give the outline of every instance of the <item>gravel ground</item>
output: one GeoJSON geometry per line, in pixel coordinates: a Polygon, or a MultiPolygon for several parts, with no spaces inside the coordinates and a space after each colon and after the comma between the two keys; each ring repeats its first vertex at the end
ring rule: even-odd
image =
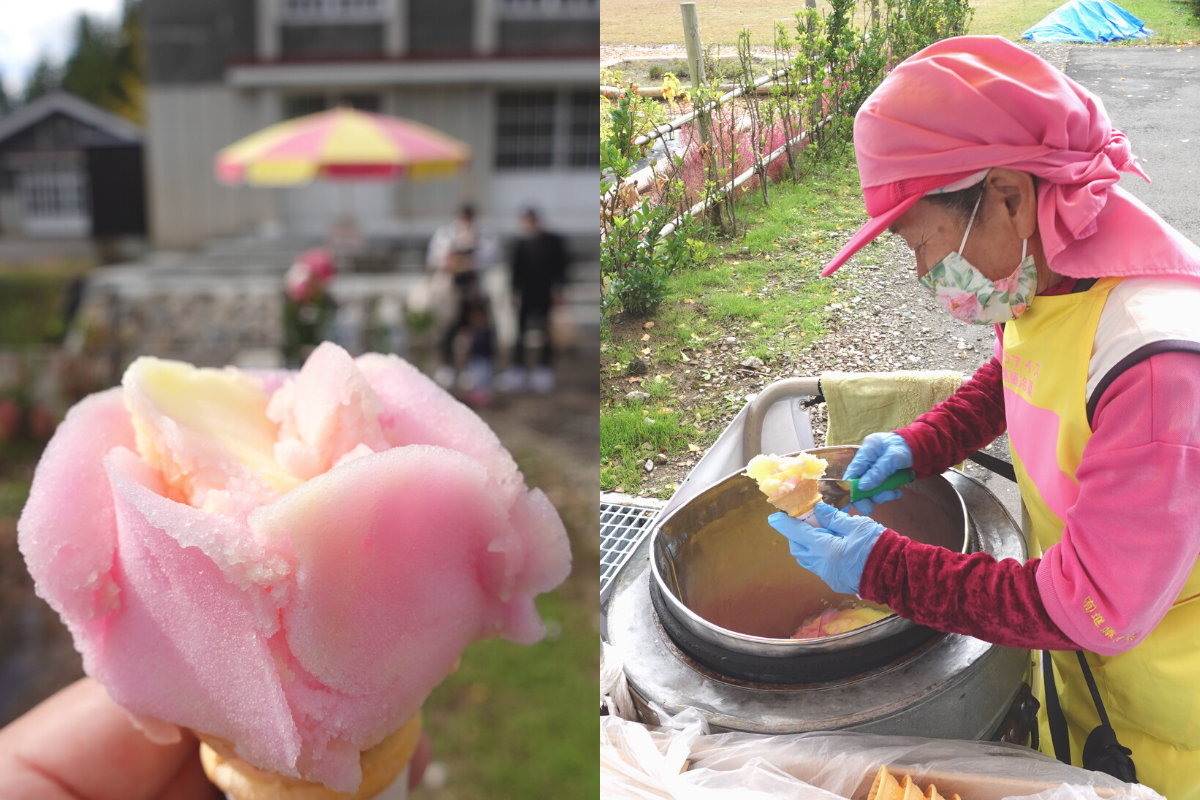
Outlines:
{"type": "MultiPolygon", "coordinates": [[[[795,373],[811,375],[829,370],[875,372],[898,370],[955,370],[967,378],[993,357],[994,335],[992,327],[963,324],[942,311],[917,281],[914,258],[901,238],[886,233],[865,250],[877,263],[868,266],[854,258],[842,270],[851,289],[849,302],[830,304],[829,334],[809,353],[801,354],[797,359],[802,366],[795,373]]],[[[969,462],[964,467],[966,473],[982,480],[1000,497],[1019,520],[1019,498],[1013,484],[969,462]]],[[[828,421],[823,403],[811,414],[815,440],[823,443],[828,421]]],[[[1004,435],[986,450],[1008,461],[1007,439],[1004,435]]]]}

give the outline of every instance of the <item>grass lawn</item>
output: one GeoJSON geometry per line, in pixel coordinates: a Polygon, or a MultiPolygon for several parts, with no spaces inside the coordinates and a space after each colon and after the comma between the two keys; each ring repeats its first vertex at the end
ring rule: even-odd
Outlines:
{"type": "MultiPolygon", "coordinates": [[[[795,12],[803,8],[803,0],[698,0],[697,5],[702,42],[732,47],[736,44],[738,31],[744,27],[751,29],[753,43],[769,47],[776,19],[792,24],[795,12]]],[[[679,3],[674,0],[604,0],[601,18],[601,43],[683,44],[679,3]]],[[[1066,0],[972,0],[975,15],[970,30],[971,34],[997,34],[1015,40],[1030,27],[1066,0]]],[[[1200,23],[1183,0],[1123,0],[1120,5],[1143,21],[1156,35],[1139,43],[1158,44],[1200,41],[1200,23]]]]}
{"type": "Polygon", "coordinates": [[[54,264],[31,267],[0,267],[0,345],[27,345],[59,340],[64,332],[63,310],[66,293],[72,280],[87,268],[87,263],[62,262],[54,264]]]}
{"type": "Polygon", "coordinates": [[[788,352],[809,348],[824,332],[825,307],[841,290],[841,279],[818,280],[819,269],[865,216],[856,168],[847,154],[815,167],[799,184],[774,184],[770,206],[764,209],[757,194],[749,195],[751,228],[741,241],[716,241],[715,253],[704,263],[670,276],[667,300],[649,318],[614,317],[602,332],[601,489],[669,495],[673,488],[663,477],[681,478],[745,403],[742,387],[748,374],[765,383],[783,376],[788,352]],[[645,472],[646,459],[658,462],[660,452],[667,463],[650,475],[645,472]],[[645,392],[649,399],[627,399],[631,391],[645,392]],[[761,359],[762,366],[743,364],[753,358],[761,359]]]}
{"type": "Polygon", "coordinates": [[[599,665],[599,643],[597,632],[599,561],[598,521],[594,482],[580,481],[572,466],[564,470],[551,458],[537,453],[513,451],[529,485],[541,488],[556,502],[572,541],[573,569],[565,583],[535,601],[547,628],[547,637],[533,646],[521,646],[497,638],[476,642],[464,651],[459,668],[436,688],[424,706],[424,722],[433,750],[433,760],[445,766],[447,780],[442,787],[421,786],[413,795],[414,800],[493,800],[501,798],[562,798],[568,800],[595,798],[599,791],[599,767],[596,755],[596,690],[599,665]]]}
{"type": "MultiPolygon", "coordinates": [[[[971,0],[975,13],[970,30],[971,34],[999,34],[1015,41],[1026,30],[1062,4],[1066,0],[1025,0],[1019,3],[1008,0],[971,0]]],[[[1155,35],[1131,44],[1161,44],[1200,41],[1200,23],[1183,0],[1117,0],[1120,6],[1143,21],[1147,28],[1156,31],[1155,35]]]]}

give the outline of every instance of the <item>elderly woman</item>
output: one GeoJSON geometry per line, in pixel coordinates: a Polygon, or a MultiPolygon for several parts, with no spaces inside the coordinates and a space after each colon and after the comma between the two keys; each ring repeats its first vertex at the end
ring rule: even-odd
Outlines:
{"type": "MultiPolygon", "coordinates": [[[[948,313],[969,324],[996,324],[995,355],[956,394],[902,430],[870,435],[846,473],[870,489],[899,468],[912,467],[919,477],[940,473],[1007,431],[1035,556],[1024,564],[918,544],[871,520],[818,506],[819,529],[778,514],[771,523],[791,540],[792,555],[836,589],[887,605],[917,623],[1007,646],[1050,651],[1051,674],[1033,678],[1044,707],[1058,699],[1069,736],[1055,741],[1058,757],[1099,764],[1084,743],[1101,721],[1076,652],[1082,650],[1119,743],[1132,750],[1138,779],[1174,800],[1200,796],[1200,354],[1200,250],[1117,184],[1120,172],[1141,173],[1123,133],[1113,129],[1100,100],[1037,57],[998,37],[961,37],[938,42],[899,65],[869,98],[856,117],[853,139],[870,219],[823,271],[827,276],[886,228],[902,237],[915,254],[918,279],[948,313]]],[[[1052,727],[1042,719],[1042,748],[1050,752],[1052,727]]]]}

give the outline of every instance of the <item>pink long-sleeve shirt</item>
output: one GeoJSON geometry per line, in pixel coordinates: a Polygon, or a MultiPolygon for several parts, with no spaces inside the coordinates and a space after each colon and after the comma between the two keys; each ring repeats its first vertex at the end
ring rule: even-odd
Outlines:
{"type": "MultiPolygon", "coordinates": [[[[913,542],[889,530],[868,557],[860,591],[863,597],[889,605],[902,614],[934,628],[973,635],[999,644],[1046,649],[1085,649],[1108,656],[1132,648],[1154,628],[1177,599],[1200,554],[1200,432],[1200,353],[1164,352],[1131,366],[1104,390],[1092,418],[1092,433],[1076,475],[1080,488],[1078,502],[1067,512],[1062,541],[1028,563],[998,562],[985,555],[966,556],[913,542]],[[1110,640],[1092,621],[1097,610],[1118,634],[1110,640]],[[1083,610],[1089,596],[1096,606],[1083,610]]],[[[918,476],[939,473],[999,436],[1005,429],[1001,363],[993,358],[954,396],[898,432],[909,444],[918,476]]]]}

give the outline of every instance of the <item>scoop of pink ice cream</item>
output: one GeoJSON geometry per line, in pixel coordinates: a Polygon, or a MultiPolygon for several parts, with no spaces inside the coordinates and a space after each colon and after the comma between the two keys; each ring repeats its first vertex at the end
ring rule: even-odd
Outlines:
{"type": "Polygon", "coordinates": [[[467,643],[493,635],[532,644],[544,631],[532,597],[561,583],[571,568],[568,540],[557,513],[540,490],[528,491],[512,458],[485,423],[403,360],[371,354],[356,361],[335,345],[323,344],[298,373],[251,375],[140,358],[127,373],[122,386],[85,399],[70,411],[42,456],[18,529],[20,546],[38,591],[67,622],[88,672],[153,733],[171,722],[231,742],[242,759],[267,770],[352,793],[361,781],[359,753],[400,727],[450,671],[467,643]]]}

